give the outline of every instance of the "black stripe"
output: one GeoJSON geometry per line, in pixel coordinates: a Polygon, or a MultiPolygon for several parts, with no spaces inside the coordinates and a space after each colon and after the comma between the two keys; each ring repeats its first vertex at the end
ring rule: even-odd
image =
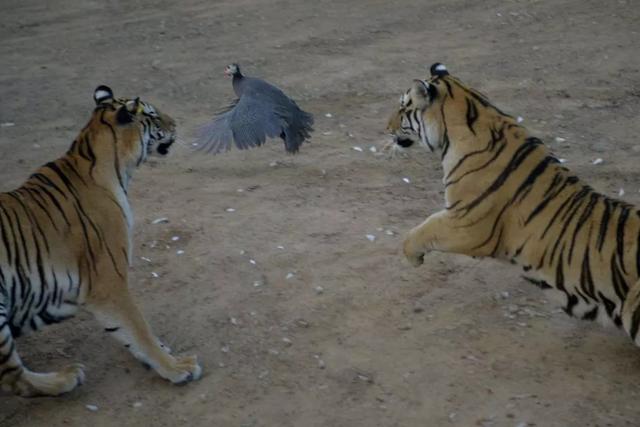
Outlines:
{"type": "Polygon", "coordinates": [[[586,224],[587,220],[593,212],[595,206],[599,199],[599,195],[595,192],[591,194],[589,202],[583,211],[578,220],[575,227],[572,238],[569,253],[568,261],[568,265],[571,265],[572,258],[576,240],[578,234],[582,227],[586,224]]]}
{"type": "Polygon", "coordinates": [[[567,299],[567,305],[563,309],[568,315],[573,316],[573,311],[574,307],[578,304],[579,300],[576,296],[567,292],[566,291],[567,299]]]}
{"type": "Polygon", "coordinates": [[[611,214],[612,207],[612,203],[610,199],[606,198],[604,200],[604,209],[602,217],[600,223],[600,227],[598,240],[597,244],[598,248],[598,251],[602,251],[602,250],[607,232],[609,222],[611,214]]]}
{"type": "Polygon", "coordinates": [[[630,336],[634,342],[635,342],[640,324],[640,306],[636,306],[633,311],[633,313],[631,321],[631,326],[629,332],[630,336]]]}
{"type": "Polygon", "coordinates": [[[464,210],[466,215],[486,198],[501,188],[513,172],[517,170],[521,165],[542,143],[538,138],[527,138],[523,144],[518,148],[508,165],[490,186],[478,197],[464,207],[459,208],[460,212],[464,210]]]}
{"type": "Polygon", "coordinates": [[[585,313],[582,317],[583,320],[588,320],[592,321],[596,319],[598,315],[599,307],[597,306],[596,305],[593,309],[585,313]]]}
{"type": "Polygon", "coordinates": [[[538,287],[543,290],[550,289],[552,289],[552,286],[544,280],[540,280],[524,276],[523,277],[524,279],[538,287]]]}
{"type": "Polygon", "coordinates": [[[573,221],[577,212],[581,208],[582,204],[588,193],[592,191],[590,187],[584,186],[582,189],[571,202],[568,209],[563,215],[561,219],[565,219],[560,233],[557,238],[550,257],[550,263],[551,263],[555,255],[557,249],[569,227],[573,221]]]}
{"type": "Polygon", "coordinates": [[[628,291],[628,286],[617,265],[616,259],[616,255],[612,254],[610,265],[612,282],[614,290],[620,301],[624,301],[628,291]]]}
{"type": "MultiPolygon", "coordinates": [[[[471,174],[482,170],[488,166],[495,161],[502,152],[507,145],[506,143],[502,143],[497,151],[493,155],[492,157],[483,164],[475,168],[469,170],[464,173],[459,177],[453,180],[445,182],[445,187],[455,184],[462,180],[466,176],[471,174]]],[[[480,151],[474,152],[464,156],[458,163],[456,167],[460,165],[469,155],[486,151],[481,149],[480,151]]],[[[448,175],[449,176],[453,173],[453,169],[448,175]]]]}
{"type": "Polygon", "coordinates": [[[504,128],[498,129],[500,130],[491,129],[491,139],[483,149],[473,151],[462,156],[455,166],[450,170],[446,176],[445,180],[448,180],[455,171],[470,157],[490,151],[494,148],[496,143],[504,139],[504,128]]]}
{"type": "Polygon", "coordinates": [[[627,274],[624,261],[624,250],[625,230],[625,226],[631,209],[627,206],[622,206],[621,209],[618,220],[616,236],[617,248],[617,252],[619,260],[620,265],[624,274],[627,274]]]}
{"type": "Polygon", "coordinates": [[[599,290],[598,292],[598,296],[604,305],[607,313],[609,317],[613,319],[613,314],[616,308],[616,304],[612,301],[606,297],[599,290]]]}
{"type": "MultiPolygon", "coordinates": [[[[547,194],[545,191],[545,197],[541,203],[537,205],[535,209],[531,212],[525,221],[524,226],[528,225],[538,214],[544,210],[549,203],[561,194],[568,185],[576,183],[578,181],[576,177],[568,177],[564,182],[561,187],[551,194],[547,194]]],[[[549,191],[552,187],[551,185],[547,191],[549,191]]]]}
{"type": "Polygon", "coordinates": [[[477,120],[479,116],[477,108],[474,102],[470,98],[466,98],[467,109],[466,112],[466,119],[468,127],[475,136],[476,134],[475,130],[473,129],[473,125],[477,120]]]}
{"type": "Polygon", "coordinates": [[[124,193],[127,194],[127,190],[124,184],[122,176],[120,169],[120,165],[118,153],[117,141],[117,137],[116,133],[111,124],[105,121],[104,117],[105,111],[102,111],[100,118],[100,122],[105,125],[109,128],[112,134],[113,139],[114,155],[114,167],[119,184],[124,193]]]}
{"type": "Polygon", "coordinates": [[[585,251],[581,268],[580,281],[580,286],[584,293],[588,295],[590,298],[595,299],[594,287],[594,283],[592,274],[590,266],[590,262],[589,245],[587,245],[587,249],[585,251]]]}

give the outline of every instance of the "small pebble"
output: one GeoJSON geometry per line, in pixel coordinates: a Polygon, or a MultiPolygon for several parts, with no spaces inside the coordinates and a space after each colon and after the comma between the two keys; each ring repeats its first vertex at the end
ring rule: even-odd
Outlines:
{"type": "Polygon", "coordinates": [[[324,292],[324,288],[321,286],[316,286],[315,288],[315,292],[318,294],[322,294],[324,292]]]}
{"type": "Polygon", "coordinates": [[[286,275],[286,278],[287,280],[293,278],[295,276],[294,273],[290,272],[286,275]]]}
{"type": "Polygon", "coordinates": [[[2,128],[15,126],[15,123],[11,122],[5,122],[0,124],[0,128],[1,126],[2,128]]]}
{"type": "Polygon", "coordinates": [[[621,197],[623,197],[625,193],[624,189],[622,188],[620,188],[618,192],[618,196],[621,197]]]}
{"type": "Polygon", "coordinates": [[[599,158],[598,158],[594,160],[593,160],[592,164],[595,165],[597,165],[603,163],[603,159],[599,158]]]}
{"type": "Polygon", "coordinates": [[[139,402],[135,402],[131,405],[135,408],[139,408],[143,406],[142,402],[141,402],[137,401],[139,402]]]}
{"type": "Polygon", "coordinates": [[[556,137],[555,140],[555,142],[561,143],[566,141],[566,139],[561,137],[556,137]]]}
{"type": "Polygon", "coordinates": [[[410,184],[410,182],[411,182],[409,178],[404,177],[403,179],[402,177],[402,179],[405,183],[410,184]]]}
{"type": "Polygon", "coordinates": [[[507,299],[511,296],[510,295],[508,291],[504,291],[500,293],[501,298],[503,299],[507,299]]]}
{"type": "Polygon", "coordinates": [[[256,265],[256,261],[252,259],[250,259],[249,262],[250,264],[255,265],[256,265]]]}
{"type": "Polygon", "coordinates": [[[376,153],[377,152],[377,148],[374,146],[370,146],[369,151],[373,153],[376,153]]]}
{"type": "Polygon", "coordinates": [[[366,234],[366,238],[371,242],[374,242],[376,240],[376,236],[371,234],[366,234]]]}
{"type": "Polygon", "coordinates": [[[178,236],[174,236],[170,239],[173,241],[177,241],[181,238],[178,236]]]}
{"type": "Polygon", "coordinates": [[[235,209],[233,208],[228,208],[227,207],[226,212],[235,212],[235,209]]]}
{"type": "Polygon", "coordinates": [[[150,262],[148,263],[152,262],[151,259],[143,256],[139,258],[141,258],[143,261],[150,262]]]}
{"type": "Polygon", "coordinates": [[[331,135],[333,133],[330,131],[325,131],[327,132],[323,132],[322,135],[327,136],[331,135]]]}
{"type": "Polygon", "coordinates": [[[517,119],[517,123],[522,123],[524,119],[520,116],[518,116],[517,119]]]}
{"type": "Polygon", "coordinates": [[[320,369],[324,369],[326,368],[326,364],[325,363],[322,359],[318,359],[318,368],[320,369]]]}
{"type": "Polygon", "coordinates": [[[278,165],[278,162],[276,161],[274,161],[270,163],[269,164],[270,167],[274,167],[278,165]]]}
{"type": "Polygon", "coordinates": [[[181,255],[185,253],[185,251],[183,250],[177,250],[176,253],[177,255],[181,255]]]}
{"type": "Polygon", "coordinates": [[[240,188],[241,189],[237,189],[237,192],[241,193],[244,192],[244,189],[240,188]]]}
{"type": "Polygon", "coordinates": [[[224,353],[228,353],[230,350],[228,346],[226,345],[222,347],[221,350],[224,353]]]}
{"type": "Polygon", "coordinates": [[[160,217],[162,218],[158,218],[152,221],[151,224],[153,224],[168,223],[169,221],[169,219],[165,217],[160,217]]]}
{"type": "Polygon", "coordinates": [[[352,149],[359,152],[363,152],[363,149],[362,148],[358,146],[354,146],[353,148],[352,146],[352,149]]]}
{"type": "Polygon", "coordinates": [[[263,284],[259,281],[255,281],[253,284],[254,287],[259,287],[263,284]]]}
{"type": "Polygon", "coordinates": [[[97,405],[88,404],[84,406],[86,409],[92,412],[95,412],[99,409],[97,405]]]}
{"type": "Polygon", "coordinates": [[[393,236],[395,233],[391,230],[387,229],[386,231],[385,229],[385,234],[391,236],[393,236]]]}
{"type": "Polygon", "coordinates": [[[152,277],[157,278],[159,277],[159,274],[155,272],[151,272],[152,277]]]}
{"type": "Polygon", "coordinates": [[[230,323],[235,326],[239,325],[238,324],[238,322],[236,318],[235,317],[231,317],[230,319],[230,323]]]}
{"type": "Polygon", "coordinates": [[[568,161],[564,158],[558,158],[559,163],[563,164],[567,162],[568,161]]]}
{"type": "Polygon", "coordinates": [[[283,250],[286,248],[284,246],[280,245],[276,247],[278,248],[277,249],[283,250]]]}
{"type": "Polygon", "coordinates": [[[285,342],[285,345],[290,346],[292,345],[292,343],[291,339],[287,338],[288,337],[283,337],[282,340],[284,344],[285,342]]]}
{"type": "Polygon", "coordinates": [[[325,117],[329,118],[333,117],[331,113],[327,113],[326,112],[325,117]]]}
{"type": "Polygon", "coordinates": [[[240,255],[244,255],[246,252],[246,251],[242,249],[239,251],[240,255]]]}

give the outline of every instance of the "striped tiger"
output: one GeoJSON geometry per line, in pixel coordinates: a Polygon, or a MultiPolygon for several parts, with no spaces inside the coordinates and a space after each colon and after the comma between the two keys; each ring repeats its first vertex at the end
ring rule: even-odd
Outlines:
{"type": "Polygon", "coordinates": [[[492,104],[488,98],[449,74],[444,64],[436,63],[431,68],[431,77],[426,80],[415,80],[409,90],[401,96],[399,107],[390,118],[388,128],[397,143],[406,147],[418,143],[440,154],[444,175],[445,207],[411,230],[404,241],[404,254],[413,266],[421,266],[427,251],[438,251],[501,259],[521,266],[527,279],[545,290],[569,315],[622,327],[636,344],[640,346],[640,211],[632,205],[597,192],[569,171],[538,138],[534,137],[515,119],[492,104]]]}
{"type": "Polygon", "coordinates": [[[201,370],[195,357],[173,357],[153,334],[128,291],[128,267],[130,263],[133,217],[127,196],[130,178],[135,168],[145,161],[154,148],[161,154],[166,154],[175,137],[175,124],[172,118],[160,112],[151,104],[135,99],[115,99],[110,88],[100,85],[94,93],[95,108],[88,123],[81,131],[65,155],[39,168],[16,190],[0,194],[0,383],[3,389],[21,396],[55,396],[72,390],[84,380],[83,365],[73,364],[58,371],[43,373],[34,372],[25,367],[17,351],[15,339],[22,334],[72,317],[81,305],[86,307],[102,324],[107,332],[124,344],[138,359],[152,367],[165,379],[178,383],[199,378],[201,370]]]}

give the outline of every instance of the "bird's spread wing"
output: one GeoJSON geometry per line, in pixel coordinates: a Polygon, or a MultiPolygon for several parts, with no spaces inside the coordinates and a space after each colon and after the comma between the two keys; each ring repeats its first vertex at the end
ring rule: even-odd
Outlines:
{"type": "Polygon", "coordinates": [[[229,150],[233,141],[239,149],[247,149],[262,145],[269,138],[280,136],[286,124],[279,108],[272,103],[270,99],[262,96],[256,96],[250,93],[246,93],[232,104],[229,109],[216,116],[211,121],[200,128],[197,140],[194,145],[200,150],[215,154],[229,150]]]}

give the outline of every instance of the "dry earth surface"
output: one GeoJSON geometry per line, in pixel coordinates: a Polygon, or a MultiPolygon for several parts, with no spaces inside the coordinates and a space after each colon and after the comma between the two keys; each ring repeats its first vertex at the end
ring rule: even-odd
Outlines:
{"type": "Polygon", "coordinates": [[[399,252],[404,233],[442,205],[441,169],[436,157],[415,149],[410,158],[387,160],[369,151],[389,140],[383,132],[387,116],[413,78],[425,77],[432,62],[443,61],[454,74],[488,94],[497,105],[518,116],[583,178],[605,193],[640,203],[640,119],[640,7],[637,1],[553,0],[311,1],[74,1],[2,0],[0,23],[0,176],[3,191],[19,185],[33,169],[64,152],[91,112],[93,88],[108,83],[119,95],[148,99],[178,119],[183,141],[168,158],[152,160],[137,171],[130,194],[136,214],[135,249],[131,287],[156,332],[178,353],[198,353],[205,372],[200,382],[174,387],[140,366],[86,315],[19,340],[20,351],[29,366],[46,371],[78,360],[87,366],[87,383],[64,397],[31,399],[0,395],[0,426],[91,425],[95,427],[129,425],[292,426],[640,426],[640,353],[623,334],[570,318],[559,312],[511,266],[453,255],[431,254],[421,269],[411,269],[399,252]],[[249,152],[232,152],[215,157],[192,154],[187,146],[195,128],[233,97],[230,82],[222,77],[223,67],[236,60],[248,74],[259,75],[281,86],[318,119],[313,140],[296,156],[286,156],[280,142],[249,152]],[[151,224],[157,217],[169,217],[168,224],[151,224]]]}

